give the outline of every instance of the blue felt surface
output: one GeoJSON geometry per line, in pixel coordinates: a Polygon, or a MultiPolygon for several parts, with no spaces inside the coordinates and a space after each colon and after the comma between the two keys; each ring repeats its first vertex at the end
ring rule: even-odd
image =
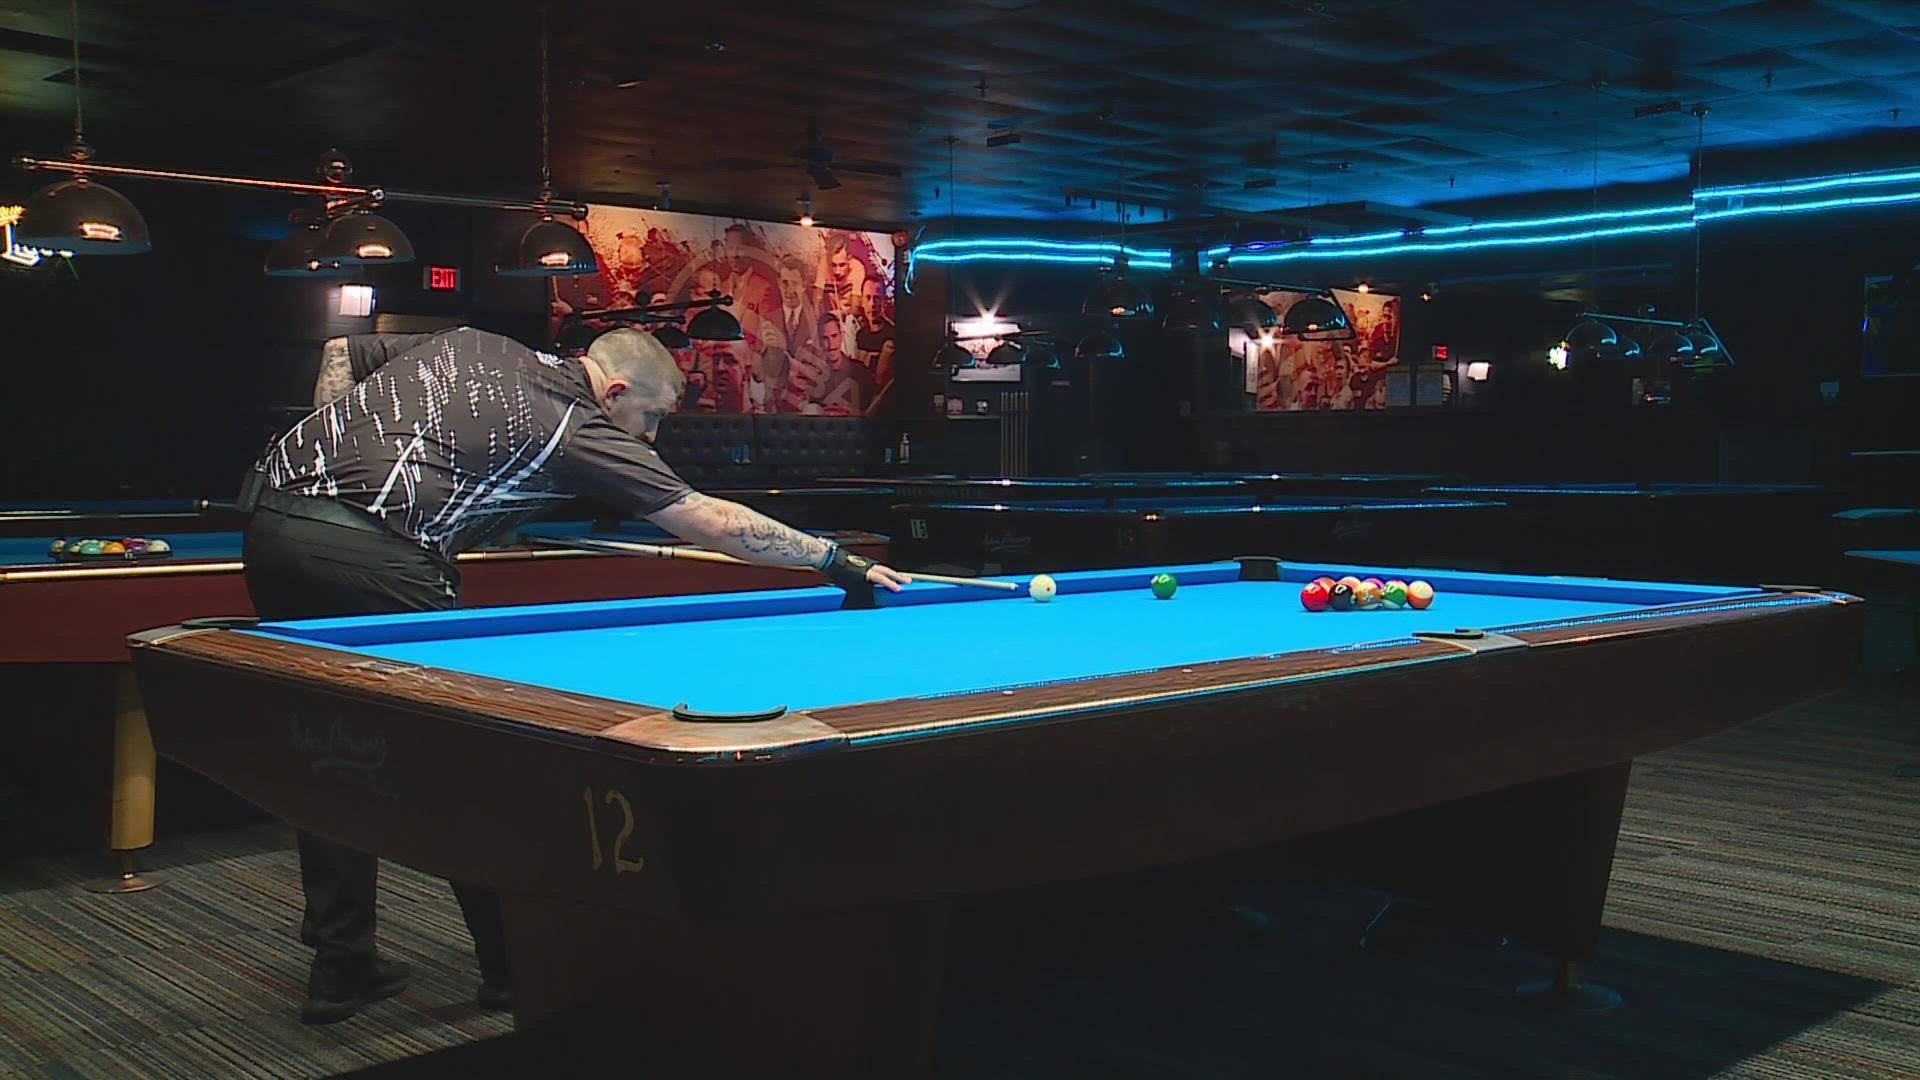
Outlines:
{"type": "Polygon", "coordinates": [[[1402,639],[1414,631],[1496,627],[1618,613],[1652,605],[1742,595],[1743,589],[1458,573],[1425,574],[1441,593],[1428,611],[1305,612],[1298,603],[1299,583],[1320,573],[1371,572],[1363,568],[1290,563],[1281,582],[1240,582],[1234,563],[1169,568],[1183,583],[1173,600],[1156,600],[1145,587],[1153,570],[1101,571],[1056,575],[1061,595],[1050,604],[979,589],[918,585],[876,610],[838,610],[838,590],[816,589],[273,624],[264,631],[344,647],[363,654],[637,703],[678,704],[713,712],[750,712],[782,704],[794,709],[984,690],[1298,650],[1402,639]]]}
{"type": "Polygon", "coordinates": [[[1902,549],[1858,549],[1845,552],[1848,557],[1868,559],[1911,565],[1920,565],[1920,550],[1902,549]]]}

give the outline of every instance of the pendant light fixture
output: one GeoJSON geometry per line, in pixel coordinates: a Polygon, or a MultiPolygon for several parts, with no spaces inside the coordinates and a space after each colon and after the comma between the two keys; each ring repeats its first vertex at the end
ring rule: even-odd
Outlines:
{"type": "Polygon", "coordinates": [[[1142,284],[1127,277],[1128,260],[1126,252],[1125,161],[1123,148],[1121,155],[1115,204],[1119,229],[1119,248],[1110,271],[1103,270],[1101,279],[1083,302],[1081,314],[1118,320],[1150,317],[1153,313],[1152,299],[1142,284]]]}
{"type": "MultiPolygon", "coordinates": [[[[365,194],[329,204],[328,211],[335,218],[324,232],[317,253],[320,259],[352,267],[411,262],[416,256],[410,240],[394,221],[371,211],[384,202],[385,192],[371,187],[365,194]]],[[[330,152],[317,171],[329,185],[345,186],[352,176],[353,166],[349,158],[336,150],[330,152]]]]}
{"type": "Polygon", "coordinates": [[[295,220],[292,230],[268,250],[263,271],[270,276],[297,277],[336,277],[351,274],[352,270],[338,262],[323,259],[319,253],[325,230],[321,220],[301,217],[295,220]]]}
{"type": "MultiPolygon", "coordinates": [[[[151,245],[147,223],[132,203],[113,189],[90,180],[82,170],[69,178],[38,190],[25,201],[19,222],[14,226],[15,242],[22,246],[82,254],[138,254],[150,251],[151,245]]],[[[82,75],[79,57],[78,0],[72,0],[70,7],[72,36],[74,129],[67,155],[75,165],[85,166],[94,153],[84,137],[81,93],[82,75]]]]}
{"type": "Polygon", "coordinates": [[[1240,329],[1251,335],[1280,328],[1279,315],[1255,293],[1251,292],[1234,293],[1229,297],[1222,315],[1222,322],[1230,327],[1240,329]]]}
{"type": "Polygon", "coordinates": [[[721,305],[724,299],[717,290],[709,293],[711,303],[692,317],[686,326],[685,333],[690,339],[698,341],[737,341],[745,339],[744,331],[738,320],[721,305]]]}
{"type": "Polygon", "coordinates": [[[550,51],[549,4],[541,5],[540,65],[541,184],[535,205],[539,208],[539,219],[524,230],[503,262],[495,267],[496,274],[507,277],[554,277],[590,274],[598,270],[597,258],[586,238],[576,229],[556,219],[549,207],[553,200],[550,164],[550,91],[549,58],[550,51]]]}

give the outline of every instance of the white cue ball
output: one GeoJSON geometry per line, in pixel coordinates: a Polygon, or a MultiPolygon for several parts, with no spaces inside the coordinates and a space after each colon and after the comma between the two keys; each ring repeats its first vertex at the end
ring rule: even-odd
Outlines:
{"type": "Polygon", "coordinates": [[[1031,579],[1028,590],[1031,597],[1038,602],[1044,603],[1053,599],[1057,591],[1057,586],[1054,580],[1050,576],[1042,574],[1031,579]]]}

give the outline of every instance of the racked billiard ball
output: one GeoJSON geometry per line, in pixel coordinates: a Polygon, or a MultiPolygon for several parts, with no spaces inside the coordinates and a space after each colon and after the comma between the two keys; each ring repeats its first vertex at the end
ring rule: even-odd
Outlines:
{"type": "Polygon", "coordinates": [[[1154,575],[1150,582],[1150,588],[1154,596],[1159,599],[1170,599],[1175,593],[1178,586],[1177,579],[1171,574],[1162,572],[1154,575]]]}
{"type": "Polygon", "coordinates": [[[1326,610],[1329,605],[1330,597],[1330,589],[1323,585],[1319,579],[1306,584],[1302,589],[1300,595],[1301,604],[1307,611],[1316,612],[1326,610]]]}
{"type": "Polygon", "coordinates": [[[67,539],[63,537],[52,541],[49,547],[49,554],[55,556],[61,555],[67,548],[67,539]]]}
{"type": "Polygon", "coordinates": [[[1334,610],[1339,611],[1351,610],[1354,606],[1354,589],[1343,580],[1336,583],[1329,593],[1329,607],[1334,610]]]}
{"type": "Polygon", "coordinates": [[[1382,592],[1381,602],[1383,607],[1390,609],[1400,609],[1406,605],[1408,597],[1407,586],[1405,582],[1396,579],[1386,582],[1382,592]]]}
{"type": "Polygon", "coordinates": [[[1382,588],[1372,578],[1361,582],[1358,588],[1354,590],[1354,607],[1364,610],[1380,606],[1382,595],[1382,588]]]}
{"type": "Polygon", "coordinates": [[[84,539],[75,544],[71,550],[76,554],[83,555],[101,555],[102,543],[99,539],[84,539]]]}
{"type": "Polygon", "coordinates": [[[149,543],[145,538],[130,538],[124,541],[124,546],[127,553],[135,555],[146,554],[149,543]]]}
{"type": "Polygon", "coordinates": [[[1423,610],[1429,607],[1434,597],[1434,590],[1426,581],[1416,580],[1407,585],[1407,602],[1408,606],[1417,610],[1423,610]]]}
{"type": "Polygon", "coordinates": [[[1347,585],[1350,591],[1356,589],[1361,583],[1361,579],[1352,575],[1347,575],[1340,578],[1337,583],[1347,585]]]}
{"type": "Polygon", "coordinates": [[[150,539],[148,545],[148,554],[165,554],[171,552],[171,546],[168,541],[161,539],[150,539]]]}
{"type": "Polygon", "coordinates": [[[1323,576],[1313,579],[1313,583],[1319,585],[1323,589],[1330,592],[1333,586],[1336,582],[1334,578],[1323,576]]]}

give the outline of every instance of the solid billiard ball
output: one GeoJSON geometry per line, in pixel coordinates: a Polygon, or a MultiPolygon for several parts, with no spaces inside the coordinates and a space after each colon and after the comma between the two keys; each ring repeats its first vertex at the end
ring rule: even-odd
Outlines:
{"type": "Polygon", "coordinates": [[[127,553],[136,555],[145,554],[148,549],[149,542],[143,538],[131,538],[124,541],[125,549],[127,553]]]}
{"type": "Polygon", "coordinates": [[[1408,596],[1406,583],[1396,579],[1386,582],[1382,592],[1381,602],[1386,609],[1400,609],[1406,605],[1408,596]]]}
{"type": "Polygon", "coordinates": [[[1408,606],[1417,610],[1423,610],[1429,607],[1434,597],[1434,591],[1428,582],[1417,580],[1407,584],[1407,600],[1408,606]]]}
{"type": "Polygon", "coordinates": [[[1162,572],[1154,575],[1150,582],[1150,587],[1154,596],[1159,599],[1169,599],[1175,594],[1178,585],[1177,580],[1173,575],[1162,572]]]}
{"type": "Polygon", "coordinates": [[[1319,585],[1322,589],[1330,592],[1333,586],[1336,582],[1334,578],[1324,576],[1313,579],[1313,583],[1319,585]]]}
{"type": "Polygon", "coordinates": [[[1371,609],[1379,606],[1381,602],[1382,592],[1381,586],[1371,579],[1363,581],[1354,592],[1355,607],[1364,610],[1371,609]]]}
{"type": "Polygon", "coordinates": [[[1056,582],[1049,575],[1041,574],[1031,579],[1028,587],[1029,595],[1037,602],[1045,603],[1053,599],[1057,592],[1056,582]]]}
{"type": "Polygon", "coordinates": [[[148,554],[165,554],[171,552],[171,546],[168,541],[161,539],[151,539],[148,544],[148,554]]]}
{"type": "Polygon", "coordinates": [[[100,549],[102,554],[124,554],[126,550],[125,545],[119,541],[108,540],[103,542],[100,549]]]}
{"type": "Polygon", "coordinates": [[[1314,612],[1326,610],[1329,605],[1330,595],[1329,588],[1323,585],[1319,579],[1308,583],[1302,588],[1300,596],[1301,605],[1307,610],[1314,612]]]}
{"type": "Polygon", "coordinates": [[[1354,605],[1354,589],[1343,580],[1336,583],[1329,595],[1329,607],[1334,610],[1339,611],[1351,610],[1354,605]]]}
{"type": "Polygon", "coordinates": [[[78,542],[73,549],[74,553],[81,555],[97,555],[101,553],[102,543],[99,539],[86,539],[78,542]]]}

